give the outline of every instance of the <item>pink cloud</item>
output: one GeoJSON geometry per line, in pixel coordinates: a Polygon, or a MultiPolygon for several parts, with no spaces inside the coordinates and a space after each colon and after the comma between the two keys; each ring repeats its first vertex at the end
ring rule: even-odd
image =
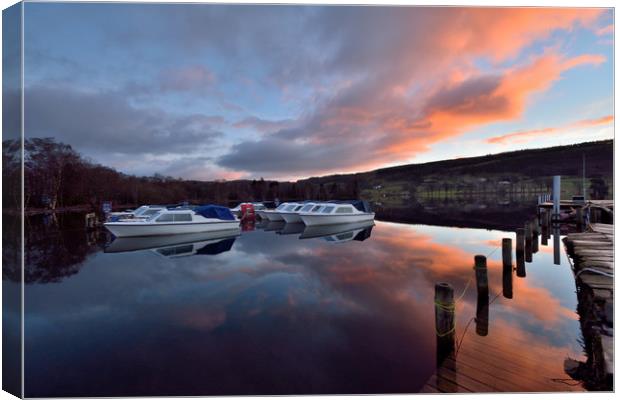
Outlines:
{"type": "Polygon", "coordinates": [[[519,131],[492,137],[486,140],[487,143],[496,144],[504,144],[511,141],[524,142],[547,135],[559,133],[568,130],[578,128],[600,126],[607,125],[613,123],[614,119],[613,115],[608,115],[594,119],[585,119],[569,123],[559,127],[550,127],[538,129],[519,131]]]}

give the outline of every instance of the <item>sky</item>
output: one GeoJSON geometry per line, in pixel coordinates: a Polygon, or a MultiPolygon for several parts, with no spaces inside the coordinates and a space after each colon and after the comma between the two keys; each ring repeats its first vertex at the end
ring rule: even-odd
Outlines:
{"type": "Polygon", "coordinates": [[[536,8],[388,7],[161,4],[117,4],[25,3],[24,52],[25,133],[27,137],[53,137],[72,146],[88,159],[132,175],[156,174],[198,180],[253,178],[294,180],[312,176],[365,171],[382,167],[613,138],[613,14],[611,9],[536,8]]]}

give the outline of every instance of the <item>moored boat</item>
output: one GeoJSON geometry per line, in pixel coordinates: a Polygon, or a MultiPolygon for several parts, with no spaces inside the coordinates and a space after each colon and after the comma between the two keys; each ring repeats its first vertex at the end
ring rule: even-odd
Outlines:
{"type": "Polygon", "coordinates": [[[218,231],[232,229],[239,226],[239,220],[232,214],[228,208],[211,205],[198,207],[193,210],[188,209],[172,210],[165,209],[153,215],[147,219],[123,219],[113,222],[106,222],[104,225],[109,231],[117,237],[129,237],[182,234],[218,231]]]}
{"type": "Polygon", "coordinates": [[[280,204],[277,208],[269,210],[270,209],[262,210],[259,214],[260,218],[265,218],[271,221],[284,221],[284,217],[279,213],[284,210],[287,209],[294,204],[298,204],[296,203],[289,203],[285,202],[285,203],[280,204]]]}
{"type": "Polygon", "coordinates": [[[310,210],[301,212],[298,214],[307,227],[309,226],[352,223],[366,221],[370,221],[374,220],[375,213],[371,211],[368,202],[359,200],[353,200],[351,201],[338,201],[315,204],[310,210]]]}
{"type": "Polygon", "coordinates": [[[299,215],[299,212],[306,208],[310,205],[315,203],[291,203],[279,212],[279,213],[287,224],[296,223],[303,223],[299,215]]]}

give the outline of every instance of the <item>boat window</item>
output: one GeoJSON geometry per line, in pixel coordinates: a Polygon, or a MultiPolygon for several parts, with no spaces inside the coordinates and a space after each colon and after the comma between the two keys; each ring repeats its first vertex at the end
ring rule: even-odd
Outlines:
{"type": "Polygon", "coordinates": [[[173,214],[165,213],[167,214],[163,214],[157,218],[156,222],[158,223],[165,222],[173,222],[173,214]]]}
{"type": "Polygon", "coordinates": [[[276,209],[276,210],[280,211],[284,209],[284,208],[288,206],[288,204],[286,203],[282,203],[284,204],[280,204],[276,209]]]}
{"type": "Polygon", "coordinates": [[[303,212],[309,211],[314,205],[312,204],[307,204],[309,205],[305,205],[301,210],[303,212]]]}
{"type": "Polygon", "coordinates": [[[320,212],[325,213],[331,213],[334,208],[333,206],[327,206],[320,212]]]}
{"type": "Polygon", "coordinates": [[[174,221],[177,222],[183,222],[192,221],[192,217],[191,214],[185,213],[181,214],[174,214],[174,221]]]}
{"type": "Polygon", "coordinates": [[[134,211],[134,215],[140,215],[148,209],[148,207],[146,206],[141,206],[134,211]]]}
{"type": "Polygon", "coordinates": [[[316,206],[312,209],[312,212],[318,212],[319,209],[323,207],[324,206],[318,205],[316,206]]]}
{"type": "Polygon", "coordinates": [[[298,211],[303,207],[300,205],[294,208],[296,209],[292,210],[296,212],[298,211]]]}
{"type": "Polygon", "coordinates": [[[142,214],[143,216],[147,216],[156,214],[160,212],[162,210],[160,209],[151,209],[147,210],[143,213],[142,214]]]}
{"type": "Polygon", "coordinates": [[[337,235],[336,237],[338,240],[342,240],[351,239],[353,236],[353,232],[348,232],[350,233],[345,233],[337,235]]]}
{"type": "Polygon", "coordinates": [[[352,213],[352,211],[353,211],[351,207],[340,207],[336,209],[336,213],[352,213]]]}

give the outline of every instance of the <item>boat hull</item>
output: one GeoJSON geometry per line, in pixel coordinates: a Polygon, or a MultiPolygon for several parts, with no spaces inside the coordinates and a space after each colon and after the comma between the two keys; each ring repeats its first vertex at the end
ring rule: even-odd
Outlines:
{"type": "Polygon", "coordinates": [[[301,218],[298,213],[282,213],[280,214],[286,223],[301,223],[303,222],[301,218]]]}
{"type": "Polygon", "coordinates": [[[363,214],[357,214],[335,215],[331,214],[327,215],[313,214],[299,214],[302,220],[306,226],[317,226],[324,225],[343,224],[347,224],[366,221],[370,221],[374,220],[375,213],[365,213],[363,214]]]}
{"type": "Polygon", "coordinates": [[[239,220],[233,221],[199,222],[165,224],[159,223],[118,223],[105,223],[104,226],[113,234],[117,237],[130,237],[151,236],[170,235],[185,234],[207,232],[211,232],[234,229],[239,227],[239,220]]]}
{"type": "Polygon", "coordinates": [[[284,221],[284,219],[280,213],[279,212],[271,211],[267,211],[269,212],[264,212],[265,215],[269,221],[274,221],[272,222],[279,221],[284,221]]]}

